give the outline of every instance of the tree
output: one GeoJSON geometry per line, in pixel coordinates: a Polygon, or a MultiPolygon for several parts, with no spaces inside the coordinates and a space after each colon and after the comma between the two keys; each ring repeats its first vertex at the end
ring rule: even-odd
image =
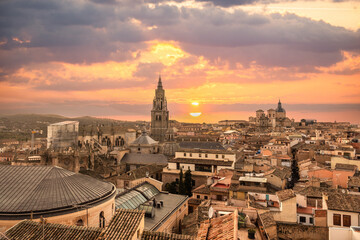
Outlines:
{"type": "Polygon", "coordinates": [[[179,194],[184,195],[186,195],[186,191],[183,178],[183,172],[181,167],[179,175],[179,194]]]}
{"type": "Polygon", "coordinates": [[[176,194],[178,193],[177,190],[177,185],[175,181],[174,182],[168,183],[165,185],[165,189],[170,193],[176,194]]]}
{"type": "Polygon", "coordinates": [[[192,175],[190,169],[188,169],[185,173],[184,188],[185,186],[185,194],[189,196],[190,198],[192,195],[192,175]]]}
{"type": "Polygon", "coordinates": [[[292,172],[291,173],[291,179],[289,183],[289,188],[293,188],[296,182],[300,179],[298,163],[296,159],[293,159],[291,167],[292,172]]]}

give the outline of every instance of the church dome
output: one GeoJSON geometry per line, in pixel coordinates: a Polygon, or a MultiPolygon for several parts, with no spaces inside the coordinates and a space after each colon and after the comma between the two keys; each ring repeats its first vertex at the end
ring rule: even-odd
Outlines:
{"type": "Polygon", "coordinates": [[[282,108],[282,105],[279,99],[277,110],[276,108],[276,112],[285,112],[285,109],[282,108]]]}
{"type": "Polygon", "coordinates": [[[56,166],[0,166],[0,216],[14,217],[24,215],[28,215],[29,213],[45,215],[49,214],[54,215],[77,208],[76,206],[97,204],[104,201],[116,193],[116,189],[114,185],[110,183],[101,181],[86,175],[78,174],[56,166]]]}
{"type": "Polygon", "coordinates": [[[158,142],[153,139],[149,136],[148,135],[146,131],[144,131],[146,130],[142,131],[142,133],[135,141],[130,144],[135,145],[146,145],[157,144],[158,142]]]}

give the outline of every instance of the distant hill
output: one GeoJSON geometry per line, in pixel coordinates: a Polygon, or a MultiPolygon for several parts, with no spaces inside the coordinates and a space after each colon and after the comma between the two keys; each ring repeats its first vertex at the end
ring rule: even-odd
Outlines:
{"type": "Polygon", "coordinates": [[[124,128],[136,128],[139,124],[135,122],[130,122],[111,119],[101,118],[97,118],[88,116],[73,118],[66,117],[58,115],[50,114],[18,114],[14,115],[0,115],[0,139],[8,139],[29,140],[31,137],[31,130],[42,130],[43,134],[36,134],[35,137],[47,137],[47,126],[50,124],[63,121],[79,121],[79,132],[89,131],[90,128],[96,130],[97,126],[108,129],[112,127],[118,129],[119,127],[124,128]]]}

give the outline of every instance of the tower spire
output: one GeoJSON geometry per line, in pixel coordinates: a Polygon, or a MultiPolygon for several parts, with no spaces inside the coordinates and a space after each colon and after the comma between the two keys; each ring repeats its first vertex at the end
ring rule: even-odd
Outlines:
{"type": "Polygon", "coordinates": [[[158,87],[158,89],[162,89],[163,88],[161,79],[161,75],[159,73],[158,87]]]}

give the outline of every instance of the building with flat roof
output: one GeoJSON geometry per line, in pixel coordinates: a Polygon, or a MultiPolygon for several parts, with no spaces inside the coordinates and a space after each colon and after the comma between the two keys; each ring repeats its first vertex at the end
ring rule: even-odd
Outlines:
{"type": "Polygon", "coordinates": [[[171,233],[179,231],[179,227],[184,216],[188,214],[188,198],[187,196],[162,192],[152,184],[145,182],[133,188],[120,193],[116,197],[116,209],[137,209],[145,211],[145,225],[144,229],[148,231],[164,232],[171,233]]]}
{"type": "Polygon", "coordinates": [[[70,147],[75,147],[77,143],[78,138],[79,126],[79,122],[77,121],[64,121],[58,123],[50,124],[47,129],[47,148],[60,149],[64,149],[70,147]]]}

